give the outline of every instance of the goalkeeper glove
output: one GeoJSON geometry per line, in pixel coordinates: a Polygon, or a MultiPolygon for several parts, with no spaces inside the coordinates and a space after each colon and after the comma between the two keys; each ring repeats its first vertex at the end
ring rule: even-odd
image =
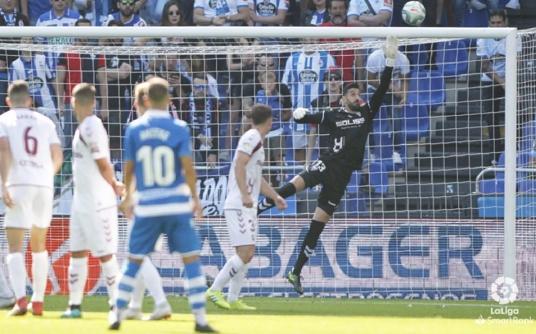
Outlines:
{"type": "Polygon", "coordinates": [[[305,108],[298,108],[293,111],[293,117],[295,120],[299,120],[303,118],[306,114],[309,111],[305,108]]]}
{"type": "Polygon", "coordinates": [[[398,48],[398,41],[396,37],[394,36],[388,36],[386,40],[385,48],[385,52],[386,66],[393,67],[395,66],[396,59],[398,48]]]}

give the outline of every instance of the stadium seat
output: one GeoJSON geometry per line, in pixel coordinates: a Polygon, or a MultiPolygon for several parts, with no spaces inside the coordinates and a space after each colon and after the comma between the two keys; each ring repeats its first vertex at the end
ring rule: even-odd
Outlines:
{"type": "Polygon", "coordinates": [[[470,9],[465,12],[463,24],[464,27],[488,27],[488,10],[486,9],[478,10],[470,9]]]}
{"type": "Polygon", "coordinates": [[[423,70],[412,72],[410,76],[409,83],[408,103],[410,104],[423,105],[437,107],[443,104],[446,98],[444,79],[440,71],[428,71],[423,70]]]}
{"type": "Polygon", "coordinates": [[[479,181],[479,192],[482,194],[503,194],[504,192],[504,178],[495,178],[491,179],[484,179],[479,181]]]}
{"type": "Polygon", "coordinates": [[[376,194],[385,194],[388,192],[389,184],[388,173],[383,163],[379,161],[374,162],[369,163],[370,184],[373,188],[376,194]]]}
{"type": "Polygon", "coordinates": [[[523,180],[518,180],[518,192],[522,193],[535,194],[536,194],[536,180],[534,179],[521,179],[523,180]]]}
{"type": "MultiPolygon", "coordinates": [[[[480,218],[504,218],[504,196],[482,196],[477,199],[478,213],[480,218]]],[[[536,196],[528,195],[517,196],[516,203],[516,218],[532,218],[536,217],[536,196]]]]}
{"type": "Polygon", "coordinates": [[[356,193],[359,191],[359,187],[361,180],[361,173],[357,171],[354,171],[352,174],[350,181],[347,186],[346,192],[349,193],[356,193]]]}
{"type": "Polygon", "coordinates": [[[430,123],[430,117],[428,107],[424,105],[409,104],[403,107],[403,115],[401,122],[402,128],[401,130],[404,137],[405,141],[414,141],[427,136],[429,131],[430,123]]]}
{"type": "Polygon", "coordinates": [[[442,72],[444,76],[455,76],[469,73],[468,72],[468,53],[466,44],[464,40],[453,40],[455,41],[441,42],[436,44],[436,62],[438,69],[442,72]]]}
{"type": "Polygon", "coordinates": [[[374,133],[374,145],[372,148],[374,154],[377,160],[379,160],[384,166],[387,171],[395,171],[401,169],[405,165],[404,160],[405,160],[404,153],[406,152],[399,152],[401,156],[403,163],[401,164],[394,164],[392,158],[394,149],[393,136],[392,132],[382,133],[374,133]]]}
{"type": "Polygon", "coordinates": [[[389,132],[391,128],[391,123],[390,125],[391,120],[388,115],[392,114],[389,112],[390,106],[381,105],[379,113],[376,116],[373,121],[373,131],[374,133],[378,133],[389,132]]]}
{"type": "Polygon", "coordinates": [[[418,44],[412,45],[407,47],[406,52],[405,52],[411,64],[413,69],[417,70],[420,68],[429,64],[430,48],[431,44],[418,44]]]}

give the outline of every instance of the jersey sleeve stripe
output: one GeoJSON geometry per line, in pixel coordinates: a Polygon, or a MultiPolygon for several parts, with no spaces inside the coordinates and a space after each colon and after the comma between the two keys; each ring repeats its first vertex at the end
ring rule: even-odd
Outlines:
{"type": "Polygon", "coordinates": [[[262,148],[262,142],[259,142],[252,151],[251,155],[252,155],[261,148],[262,148]]]}

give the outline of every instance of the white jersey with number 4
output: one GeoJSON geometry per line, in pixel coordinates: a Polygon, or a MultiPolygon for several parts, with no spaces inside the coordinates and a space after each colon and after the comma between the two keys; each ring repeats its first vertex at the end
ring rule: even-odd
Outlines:
{"type": "Polygon", "coordinates": [[[47,117],[39,113],[23,108],[17,108],[0,115],[0,138],[7,137],[9,142],[12,159],[12,164],[7,182],[8,186],[31,186],[44,187],[53,189],[54,168],[51,156],[51,151],[50,146],[53,144],[61,144],[56,132],[54,123],[47,117]]]}
{"type": "Polygon", "coordinates": [[[74,186],[73,209],[81,211],[91,211],[111,207],[116,205],[116,199],[114,191],[110,184],[104,179],[99,170],[96,160],[104,158],[110,162],[110,156],[108,138],[107,133],[100,119],[97,116],[93,115],[84,119],[76,131],[73,140],[73,174],[74,186]]]}
{"type": "Polygon", "coordinates": [[[241,193],[238,187],[235,174],[235,170],[237,155],[239,151],[246,154],[251,157],[246,166],[246,182],[247,190],[251,197],[254,203],[254,207],[256,208],[257,203],[260,192],[263,165],[265,157],[264,153],[262,136],[257,129],[250,129],[240,138],[230,172],[229,176],[227,197],[225,203],[224,209],[239,209],[243,208],[241,193]]]}

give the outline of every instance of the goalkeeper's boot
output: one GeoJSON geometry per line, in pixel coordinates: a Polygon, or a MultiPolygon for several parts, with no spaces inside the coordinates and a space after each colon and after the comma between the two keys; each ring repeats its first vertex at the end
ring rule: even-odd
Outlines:
{"type": "Polygon", "coordinates": [[[209,324],[203,325],[196,323],[195,328],[195,332],[198,333],[218,333],[218,331],[217,331],[210,326],[209,324]]]}
{"type": "Polygon", "coordinates": [[[265,197],[265,198],[258,202],[257,209],[257,215],[259,215],[264,212],[274,207],[275,207],[275,203],[270,199],[265,197]]]}
{"type": "Polygon", "coordinates": [[[8,314],[8,316],[22,316],[26,314],[27,313],[28,305],[26,298],[27,297],[22,297],[16,301],[16,303],[13,307],[8,314]]]}
{"type": "Polygon", "coordinates": [[[124,314],[125,318],[125,320],[142,320],[143,316],[143,314],[140,308],[134,307],[128,307],[124,314]]]}
{"type": "Polygon", "coordinates": [[[253,311],[256,310],[256,307],[250,306],[246,304],[241,300],[240,299],[229,303],[231,311],[232,310],[253,311]]]}
{"type": "Polygon", "coordinates": [[[31,311],[34,316],[42,316],[44,307],[43,302],[38,302],[32,301],[30,305],[30,307],[31,311]]]}
{"type": "Polygon", "coordinates": [[[167,301],[157,306],[156,306],[153,312],[148,318],[147,320],[153,320],[151,321],[158,320],[168,319],[172,316],[172,311],[170,306],[168,302],[167,301]]]}
{"type": "Polygon", "coordinates": [[[300,276],[293,273],[293,271],[290,271],[287,275],[287,279],[292,285],[294,289],[298,294],[302,295],[304,292],[303,288],[301,284],[301,280],[300,276]]]}
{"type": "Polygon", "coordinates": [[[229,303],[226,301],[222,292],[210,289],[209,288],[206,292],[206,297],[211,301],[217,306],[220,308],[228,310],[230,307],[229,303]]]}
{"type": "Polygon", "coordinates": [[[82,318],[82,315],[80,305],[70,305],[69,307],[61,316],[62,319],[77,319],[82,318]]]}

